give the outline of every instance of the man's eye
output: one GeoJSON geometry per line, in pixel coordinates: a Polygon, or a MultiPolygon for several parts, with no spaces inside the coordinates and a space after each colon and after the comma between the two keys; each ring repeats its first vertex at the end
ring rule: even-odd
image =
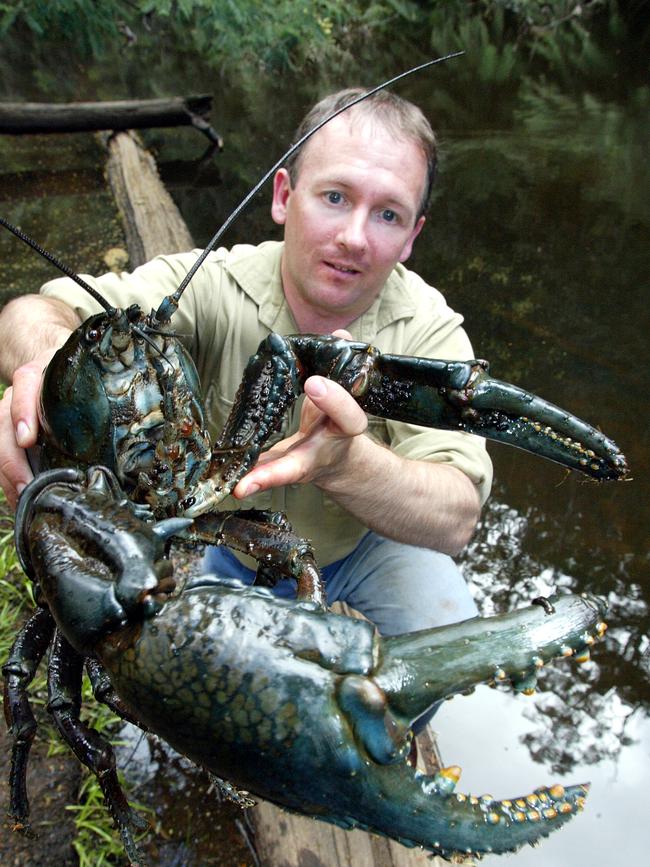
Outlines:
{"type": "Polygon", "coordinates": [[[382,220],[391,223],[397,221],[397,213],[390,209],[384,209],[381,213],[382,220]]]}
{"type": "Polygon", "coordinates": [[[343,201],[343,197],[341,193],[336,191],[330,191],[326,193],[327,201],[332,204],[339,204],[343,201]]]}

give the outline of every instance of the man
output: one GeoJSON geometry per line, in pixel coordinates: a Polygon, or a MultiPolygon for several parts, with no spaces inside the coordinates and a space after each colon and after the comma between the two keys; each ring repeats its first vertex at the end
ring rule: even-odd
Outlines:
{"type": "MultiPolygon", "coordinates": [[[[439,294],[403,266],[422,227],[435,165],[435,138],[419,109],[384,91],[335,118],[311,138],[288,167],[276,172],[271,217],[284,227],[284,244],[243,245],[211,254],[186,291],[173,324],[186,341],[200,371],[211,428],[222,427],[246,360],[269,331],[330,333],[339,330],[393,353],[469,359],[473,353],[458,317],[439,294]]],[[[464,434],[433,431],[398,423],[367,419],[352,398],[336,384],[318,376],[306,380],[304,405],[293,409],[278,440],[233,492],[242,505],[285,510],[298,533],[312,539],[325,576],[329,600],[344,599],[371,618],[384,634],[395,634],[464,619],[477,613],[460,573],[448,555],[457,552],[469,541],[490,486],[491,468],[481,440],[464,434]]],[[[11,503],[30,475],[20,449],[34,444],[37,431],[36,400],[45,363],[71,330],[96,308],[88,296],[64,278],[47,283],[39,297],[27,296],[10,303],[0,317],[0,374],[13,381],[0,411],[0,481],[11,503]]],[[[114,304],[124,307],[135,301],[147,310],[177,286],[193,260],[193,254],[157,258],[130,275],[106,275],[92,283],[114,304]]],[[[252,575],[235,555],[220,548],[208,554],[208,563],[219,572],[250,580],[252,575]]],[[[299,133],[359,92],[347,91],[326,98],[308,114],[299,133]]],[[[277,590],[286,595],[286,581],[277,590]]]]}

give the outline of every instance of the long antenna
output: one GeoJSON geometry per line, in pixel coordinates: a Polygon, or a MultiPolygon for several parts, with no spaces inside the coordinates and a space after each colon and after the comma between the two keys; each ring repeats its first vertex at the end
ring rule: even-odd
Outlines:
{"type": "Polygon", "coordinates": [[[52,254],[45,250],[35,241],[20,230],[0,216],[0,224],[33,249],[57,268],[73,280],[94,298],[103,308],[110,315],[114,315],[116,311],[99,293],[71,269],[59,260],[52,254]]]}
{"type": "Polygon", "coordinates": [[[208,255],[213,251],[221,238],[241,212],[262,187],[275,173],[290,156],[294,153],[312,136],[326,124],[343,112],[381,90],[408,76],[427,68],[464,54],[464,51],[458,51],[423,63],[407,70],[356,97],[320,122],[310,130],[288,149],[278,161],[270,168],[233,211],[218,230],[198,257],[175,292],[162,301],[156,313],[156,319],[163,321],[169,319],[176,309],[181,296],[187,286],[208,255]]]}

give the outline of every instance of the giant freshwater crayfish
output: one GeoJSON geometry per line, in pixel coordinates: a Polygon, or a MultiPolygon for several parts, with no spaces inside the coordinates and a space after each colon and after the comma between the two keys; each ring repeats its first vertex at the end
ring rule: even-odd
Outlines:
{"type": "Polygon", "coordinates": [[[565,596],[506,615],[381,640],[369,624],[329,613],[312,551],[276,514],[216,512],[216,508],[249,469],[309,375],[317,372],[339,381],[369,413],[428,426],[473,432],[533,451],[601,480],[624,477],[627,464],[615,444],[589,425],[521,389],[490,378],[484,361],[453,362],[384,355],[366,344],[315,335],[269,336],[249,362],[230,419],[214,447],[206,436],[198,379],[192,362],[171,328],[171,318],[201,257],[177,291],[148,315],[134,306],[123,311],[98,298],[104,311],[85,321],[47,366],[42,393],[42,472],[23,493],[17,510],[16,541],[22,565],[34,581],[39,609],[20,632],[5,666],[5,713],[14,738],[10,801],[16,825],[28,825],[25,767],[35,728],[26,690],[50,644],[50,710],[63,737],[97,775],[131,861],[140,860],[130,831],[136,821],[118,784],[109,746],[79,720],[81,678],[84,662],[99,696],[127,719],[164,737],[172,746],[223,779],[285,807],[348,827],[363,827],[448,857],[513,850],[558,828],[582,806],[586,786],[542,788],[522,798],[504,801],[453,794],[459,771],[452,767],[426,777],[407,765],[412,722],[436,701],[489,680],[510,680],[517,690],[532,689],[539,667],[556,656],[583,655],[603,629],[604,604],[594,598],[565,596]],[[228,544],[259,558],[258,583],[272,584],[287,575],[298,579],[297,601],[279,600],[265,587],[248,588],[216,576],[202,576],[177,589],[165,551],[171,537],[228,544]]]}

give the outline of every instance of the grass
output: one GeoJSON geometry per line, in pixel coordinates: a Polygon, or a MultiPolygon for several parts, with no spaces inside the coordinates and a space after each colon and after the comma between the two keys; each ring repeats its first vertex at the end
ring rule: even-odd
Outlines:
{"type": "MultiPolygon", "coordinates": [[[[79,790],[79,803],[65,807],[74,814],[76,833],[73,845],[79,860],[79,867],[98,867],[123,863],[124,857],[124,850],[119,836],[113,827],[111,819],[106,808],[101,790],[94,775],[86,771],[79,790]]],[[[153,812],[151,809],[132,803],[133,807],[140,811],[153,812]]],[[[142,838],[147,832],[135,836],[137,840],[142,838]]],[[[120,774],[120,783],[125,787],[125,781],[120,774]]]]}

